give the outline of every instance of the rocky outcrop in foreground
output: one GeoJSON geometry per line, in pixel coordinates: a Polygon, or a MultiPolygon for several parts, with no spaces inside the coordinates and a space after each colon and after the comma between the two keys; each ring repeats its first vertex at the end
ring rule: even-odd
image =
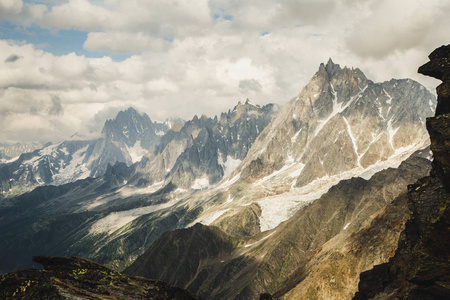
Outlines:
{"type": "Polygon", "coordinates": [[[353,299],[450,299],[450,171],[450,44],[437,49],[430,54],[430,62],[419,68],[419,73],[440,79],[444,82],[437,87],[438,101],[435,117],[427,119],[427,128],[430,134],[431,144],[431,149],[434,155],[433,168],[430,176],[422,179],[408,187],[409,206],[413,213],[399,241],[399,246],[394,257],[387,263],[376,266],[371,270],[361,274],[361,279],[358,292],[353,299]]]}
{"type": "Polygon", "coordinates": [[[45,270],[28,269],[0,275],[0,299],[125,299],[171,299],[190,300],[199,298],[187,291],[173,287],[165,283],[145,278],[125,275],[118,273],[98,264],[82,258],[76,257],[67,258],[59,257],[36,256],[32,260],[43,265],[45,270]]]}

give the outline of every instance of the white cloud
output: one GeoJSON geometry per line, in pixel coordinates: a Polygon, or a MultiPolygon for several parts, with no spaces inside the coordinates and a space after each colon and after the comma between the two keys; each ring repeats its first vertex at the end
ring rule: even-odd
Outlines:
{"type": "Polygon", "coordinates": [[[84,44],[84,48],[93,51],[104,51],[123,54],[129,54],[140,53],[146,51],[151,51],[155,52],[166,51],[170,46],[170,42],[162,38],[155,38],[142,32],[92,32],[88,34],[87,39],[84,44]]]}
{"type": "Polygon", "coordinates": [[[41,21],[48,10],[47,6],[46,6],[42,4],[36,4],[28,6],[27,7],[27,12],[28,16],[27,16],[30,20],[31,21],[35,20],[37,21],[41,21]]]}
{"type": "Polygon", "coordinates": [[[113,13],[109,10],[102,6],[93,4],[87,0],[69,0],[68,2],[60,5],[53,6],[49,12],[45,15],[44,24],[60,29],[70,29],[75,28],[84,31],[93,31],[102,28],[104,24],[108,24],[114,21],[113,13]]]}
{"type": "Polygon", "coordinates": [[[22,12],[23,5],[23,1],[21,0],[0,0],[0,18],[6,20],[11,20],[13,19],[22,12]]]}
{"type": "MultiPolygon", "coordinates": [[[[101,1],[71,0],[63,3],[55,1],[50,5],[25,3],[19,7],[9,8],[12,22],[20,26],[41,26],[54,29],[74,29],[86,32],[85,49],[132,55],[120,63],[108,57],[90,58],[73,53],[57,56],[39,49],[36,45],[0,40],[0,140],[30,140],[38,138],[42,141],[64,139],[75,133],[100,132],[105,117],[110,118],[119,110],[132,106],[161,121],[168,117],[182,117],[188,119],[204,113],[212,116],[233,107],[240,100],[250,97],[252,102],[262,104],[270,102],[284,103],[296,95],[316,71],[319,65],[330,57],[342,66],[360,67],[370,79],[377,81],[408,77],[424,82],[431,89],[436,83],[416,73],[418,66],[425,62],[429,53],[438,46],[449,43],[450,19],[444,14],[450,7],[448,1],[430,0],[398,1],[376,0],[271,1],[267,0],[231,1],[220,0],[208,1],[171,1],[107,0],[101,1]],[[29,118],[41,134],[19,122],[29,118]]],[[[6,9],[6,1],[0,1],[0,18],[6,9]]]]}
{"type": "Polygon", "coordinates": [[[123,1],[109,0],[99,4],[95,4],[87,0],[69,0],[68,2],[53,7],[42,19],[42,24],[57,29],[75,29],[88,32],[88,37],[84,45],[86,49],[97,51],[107,51],[117,53],[139,53],[145,50],[160,51],[168,50],[169,40],[191,34],[197,34],[211,24],[210,12],[207,1],[187,1],[183,0],[173,1],[160,0],[156,1],[143,1],[137,0],[123,1]]]}
{"type": "Polygon", "coordinates": [[[443,25],[436,22],[435,16],[449,10],[441,10],[441,1],[429,0],[425,6],[424,1],[419,1],[397,0],[398,1],[372,1],[367,18],[362,18],[354,25],[358,29],[351,32],[347,39],[349,47],[358,55],[379,58],[390,55],[395,51],[404,51],[418,46],[424,43],[429,35],[433,35],[436,28],[443,25]]]}
{"type": "Polygon", "coordinates": [[[57,57],[54,58],[50,71],[53,76],[63,79],[70,80],[79,80],[88,77],[90,72],[92,71],[88,60],[83,56],[78,56],[74,53],[69,53],[69,54],[57,57]]]}

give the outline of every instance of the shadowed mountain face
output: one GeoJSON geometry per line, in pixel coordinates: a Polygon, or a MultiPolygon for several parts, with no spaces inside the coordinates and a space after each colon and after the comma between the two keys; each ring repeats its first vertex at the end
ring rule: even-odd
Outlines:
{"type": "Polygon", "coordinates": [[[359,285],[359,290],[353,299],[450,299],[450,293],[450,184],[449,168],[450,148],[450,95],[448,87],[450,83],[450,44],[437,49],[430,54],[430,61],[418,69],[420,73],[434,77],[444,82],[437,87],[438,103],[436,111],[436,116],[427,120],[427,126],[431,140],[431,147],[434,157],[431,176],[423,178],[408,187],[408,204],[413,214],[401,236],[395,256],[386,263],[378,265],[371,270],[361,274],[361,281],[359,285]]]}
{"type": "Polygon", "coordinates": [[[58,257],[49,257],[37,256],[33,260],[43,265],[46,270],[39,270],[31,269],[13,272],[6,274],[0,274],[0,299],[28,299],[32,300],[51,299],[145,299],[168,299],[192,300],[200,298],[184,290],[170,286],[166,283],[145,278],[124,275],[93,262],[77,257],[68,258],[58,257]]]}

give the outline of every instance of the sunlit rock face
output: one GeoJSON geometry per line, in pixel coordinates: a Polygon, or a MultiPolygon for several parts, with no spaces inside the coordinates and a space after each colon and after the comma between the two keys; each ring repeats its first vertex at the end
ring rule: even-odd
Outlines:
{"type": "Polygon", "coordinates": [[[256,180],[283,168],[286,164],[293,163],[305,165],[296,177],[295,186],[301,187],[316,179],[337,174],[357,168],[364,169],[379,162],[385,161],[426,142],[425,119],[432,115],[435,105],[435,97],[420,84],[409,79],[375,83],[367,79],[359,69],[342,68],[330,60],[326,65],[322,64],[317,72],[297,97],[290,101],[274,119],[271,124],[257,141],[247,157],[243,174],[256,180]]]}
{"type": "MultiPolygon", "coordinates": [[[[381,83],[373,83],[358,69],[342,67],[330,60],[325,64],[321,64],[317,72],[299,94],[283,107],[259,136],[242,162],[217,191],[225,193],[224,202],[220,209],[213,207],[197,220],[205,223],[218,226],[230,233],[230,228],[224,221],[216,220],[218,215],[231,224],[232,216],[237,214],[241,207],[256,202],[261,208],[260,220],[252,225],[259,224],[262,231],[269,230],[286,220],[304,205],[318,198],[332,186],[342,180],[358,177],[368,179],[378,171],[391,167],[396,167],[413,153],[429,145],[429,139],[425,125],[426,117],[431,116],[436,105],[436,98],[425,87],[410,79],[392,80],[381,83]]],[[[215,201],[215,196],[211,196],[211,201],[215,201]]]]}

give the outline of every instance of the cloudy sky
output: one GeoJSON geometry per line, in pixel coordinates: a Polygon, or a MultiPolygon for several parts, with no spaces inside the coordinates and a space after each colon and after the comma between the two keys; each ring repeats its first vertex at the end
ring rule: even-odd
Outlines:
{"type": "Polygon", "coordinates": [[[321,62],[326,62],[330,57],[341,66],[358,67],[371,79],[376,82],[399,78],[413,78],[433,90],[437,82],[417,74],[417,67],[427,61],[427,55],[438,46],[450,43],[450,1],[443,0],[228,0],[20,0],[0,0],[0,142],[45,141],[59,142],[78,132],[86,135],[99,133],[106,118],[112,118],[119,110],[132,106],[150,116],[152,120],[162,121],[170,117],[192,118],[195,114],[212,116],[233,107],[238,101],[250,98],[253,103],[262,104],[273,102],[283,104],[296,95],[316,71],[321,62]]]}

